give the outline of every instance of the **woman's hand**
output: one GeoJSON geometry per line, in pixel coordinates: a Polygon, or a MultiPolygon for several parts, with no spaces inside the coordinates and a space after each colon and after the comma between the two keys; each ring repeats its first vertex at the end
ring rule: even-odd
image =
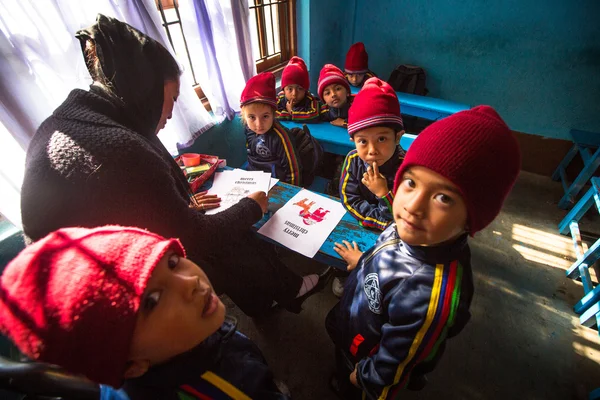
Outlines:
{"type": "Polygon", "coordinates": [[[358,262],[360,258],[363,253],[359,249],[356,242],[352,242],[352,244],[345,240],[343,240],[343,244],[335,243],[334,246],[334,250],[348,263],[347,270],[352,271],[356,267],[358,262]]]}
{"type": "Polygon", "coordinates": [[[379,171],[377,163],[373,161],[372,165],[367,168],[367,172],[363,173],[362,183],[376,196],[380,198],[385,196],[389,191],[386,179],[379,171]]]}
{"type": "Polygon", "coordinates": [[[267,212],[268,202],[268,198],[267,194],[263,191],[258,191],[246,196],[252,199],[258,203],[262,210],[263,214],[267,212]]]}
{"type": "Polygon", "coordinates": [[[221,199],[217,196],[219,195],[207,194],[207,191],[203,191],[198,193],[194,195],[194,199],[197,204],[194,204],[193,200],[190,204],[190,207],[200,211],[205,211],[210,209],[219,208],[221,199]]]}
{"type": "Polygon", "coordinates": [[[341,127],[344,127],[345,123],[344,119],[340,118],[338,118],[330,122],[333,125],[341,127]]]}

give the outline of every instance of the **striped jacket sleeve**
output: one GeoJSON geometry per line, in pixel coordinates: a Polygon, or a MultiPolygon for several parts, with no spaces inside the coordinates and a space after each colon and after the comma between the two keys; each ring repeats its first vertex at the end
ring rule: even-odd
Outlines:
{"type": "Polygon", "coordinates": [[[299,160],[296,151],[295,147],[292,142],[291,138],[286,129],[278,124],[276,124],[277,126],[274,125],[273,129],[278,139],[275,144],[275,151],[279,158],[279,168],[275,168],[276,172],[277,178],[287,183],[299,186],[301,183],[301,176],[299,160]]]}
{"type": "Polygon", "coordinates": [[[287,101],[282,91],[278,96],[276,118],[283,120],[289,120],[301,123],[315,123],[320,121],[320,105],[317,99],[310,95],[306,95],[306,105],[299,108],[292,109],[291,114],[286,107],[287,101]]]}
{"type": "Polygon", "coordinates": [[[381,198],[377,198],[377,204],[373,204],[363,197],[360,190],[362,176],[356,176],[360,173],[355,165],[360,161],[356,150],[352,150],[347,156],[344,162],[340,179],[340,196],[343,205],[350,214],[358,221],[361,226],[374,229],[383,230],[393,221],[392,206],[394,197],[391,191],[381,198]]]}
{"type": "Polygon", "coordinates": [[[435,274],[421,274],[419,270],[385,294],[382,300],[383,308],[387,310],[387,321],[382,327],[380,344],[370,356],[362,359],[357,366],[357,379],[364,391],[378,395],[378,399],[387,399],[396,398],[398,391],[406,385],[412,369],[417,364],[434,356],[439,346],[446,338],[448,328],[453,324],[460,297],[462,274],[462,268],[457,260],[449,263],[435,265],[435,274]]]}
{"type": "Polygon", "coordinates": [[[283,91],[282,91],[278,94],[277,101],[276,118],[282,120],[290,120],[290,115],[286,108],[287,99],[286,101],[286,99],[283,91]]]}

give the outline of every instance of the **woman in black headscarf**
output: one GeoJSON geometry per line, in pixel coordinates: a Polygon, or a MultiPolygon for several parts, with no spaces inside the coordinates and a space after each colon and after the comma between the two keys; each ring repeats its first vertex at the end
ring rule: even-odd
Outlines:
{"type": "Polygon", "coordinates": [[[315,274],[303,278],[292,272],[275,257],[271,248],[251,234],[250,227],[261,218],[266,209],[268,200],[264,192],[255,192],[226,211],[209,216],[189,207],[188,183],[177,165],[156,135],[170,117],[179,92],[179,76],[181,71],[173,57],[162,45],[130,26],[115,19],[99,15],[95,24],[77,33],[93,83],[88,91],[75,89],[50,117],[43,122],[34,136],[27,152],[25,178],[23,183],[21,203],[24,232],[29,239],[34,241],[61,227],[74,226],[91,227],[110,224],[142,227],[166,237],[179,237],[188,252],[188,257],[203,267],[218,292],[225,292],[247,315],[254,316],[264,313],[275,301],[291,311],[299,312],[302,301],[321,287],[315,274]]]}

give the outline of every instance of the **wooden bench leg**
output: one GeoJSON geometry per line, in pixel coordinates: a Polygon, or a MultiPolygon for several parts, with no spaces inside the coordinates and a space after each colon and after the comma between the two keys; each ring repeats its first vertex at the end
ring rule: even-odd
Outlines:
{"type": "Polygon", "coordinates": [[[560,174],[561,169],[564,171],[573,159],[578,152],[578,147],[575,143],[559,164],[557,168],[553,174],[552,177],[553,180],[558,181],[561,179],[561,172],[560,174]]]}
{"type": "Polygon", "coordinates": [[[565,194],[559,202],[558,207],[562,209],[567,209],[573,205],[574,200],[581,189],[591,177],[600,165],[600,146],[594,154],[589,156],[587,162],[582,170],[574,181],[569,187],[565,194]]]}

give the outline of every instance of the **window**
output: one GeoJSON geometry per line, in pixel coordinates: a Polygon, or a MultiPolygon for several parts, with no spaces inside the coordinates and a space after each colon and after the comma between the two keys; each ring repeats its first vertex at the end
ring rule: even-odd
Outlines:
{"type": "Polygon", "coordinates": [[[205,107],[210,111],[210,106],[200,86],[197,82],[194,70],[191,62],[191,58],[183,31],[177,0],[156,0],[157,7],[160,13],[168,39],[176,54],[180,55],[180,61],[185,63],[185,68],[191,72],[195,92],[202,101],[205,107]]]}
{"type": "Polygon", "coordinates": [[[261,72],[274,69],[285,64],[296,52],[295,5],[295,0],[249,0],[250,4],[250,15],[251,21],[255,21],[257,33],[255,40],[253,42],[253,51],[257,57],[256,62],[257,72],[261,72]]]}

